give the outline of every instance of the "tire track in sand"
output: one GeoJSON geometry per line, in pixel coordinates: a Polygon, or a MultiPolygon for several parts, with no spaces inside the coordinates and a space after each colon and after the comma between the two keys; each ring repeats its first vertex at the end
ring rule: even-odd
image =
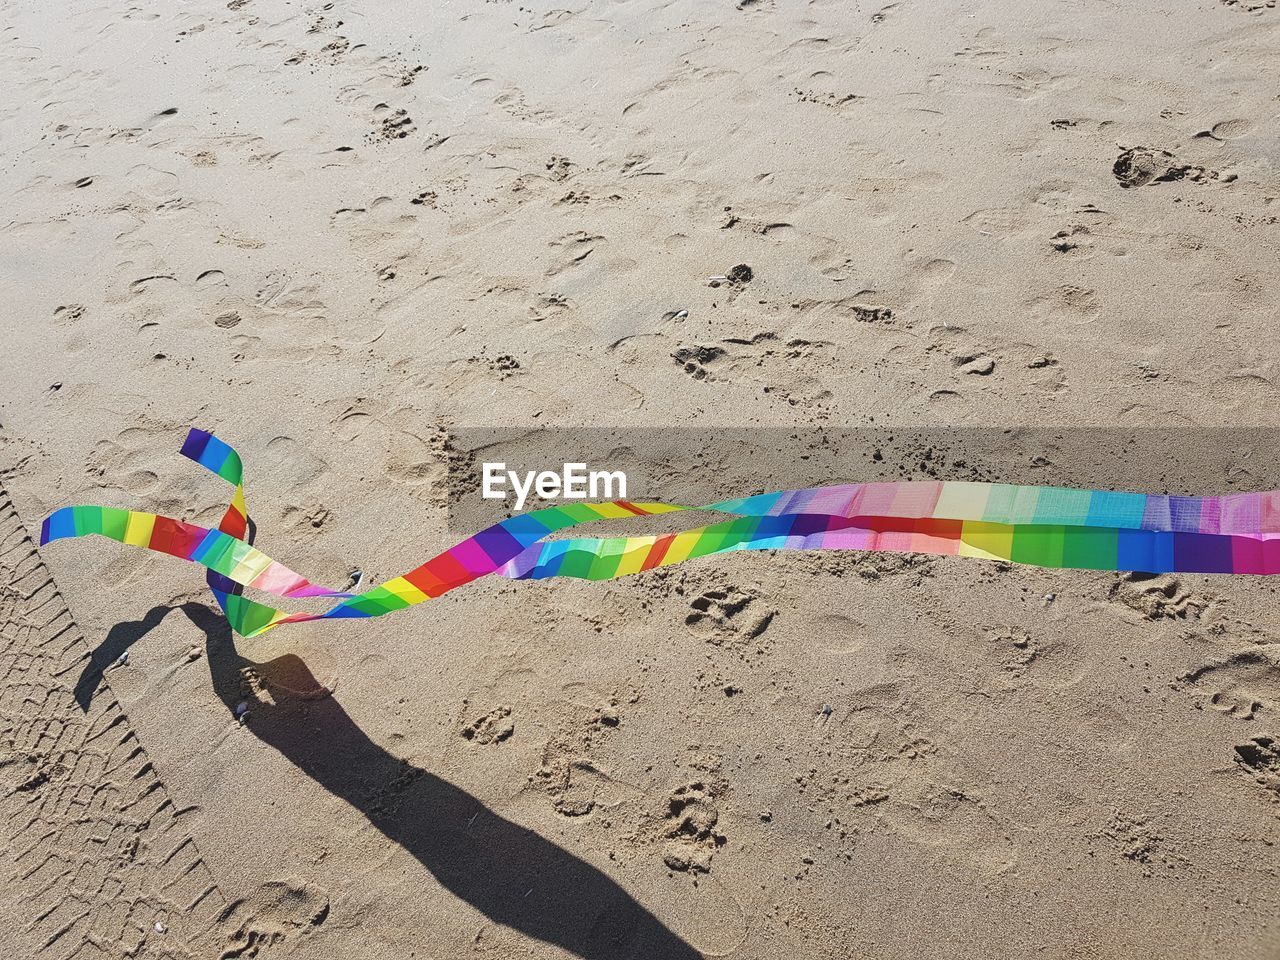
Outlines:
{"type": "Polygon", "coordinates": [[[0,884],[0,920],[11,956],[57,960],[125,955],[144,958],[218,955],[218,926],[234,906],[224,897],[126,717],[105,683],[85,713],[74,700],[72,684],[90,651],[6,492],[0,487],[0,813],[3,880],[0,884]]]}

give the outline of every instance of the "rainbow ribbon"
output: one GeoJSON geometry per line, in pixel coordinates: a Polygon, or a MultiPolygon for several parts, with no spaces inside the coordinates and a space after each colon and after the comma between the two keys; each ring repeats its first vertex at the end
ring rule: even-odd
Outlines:
{"type": "Polygon", "coordinates": [[[323,619],[373,617],[433,599],[490,573],[519,580],[559,576],[595,580],[612,579],[700,557],[742,550],[860,550],[968,556],[1057,568],[1202,573],[1273,574],[1280,572],[1280,491],[1197,497],[946,481],[849,484],[770,493],[698,507],[624,500],[560,505],[510,517],[468,538],[411,571],[356,595],[317,586],[248,543],[242,460],[231,447],[208,432],[192,428],[180,452],[234,485],[233,499],[217,530],[150,513],[98,506],[60,508],[43,521],[41,543],[94,534],[184,559],[207,567],[207,582],[235,632],[251,637],[283,624],[323,619]],[[716,511],[734,518],[677,533],[653,536],[547,539],[550,534],[582,523],[687,510],[716,511]],[[286,612],[244,597],[243,587],[286,598],[329,597],[340,601],[324,613],[286,612]]]}

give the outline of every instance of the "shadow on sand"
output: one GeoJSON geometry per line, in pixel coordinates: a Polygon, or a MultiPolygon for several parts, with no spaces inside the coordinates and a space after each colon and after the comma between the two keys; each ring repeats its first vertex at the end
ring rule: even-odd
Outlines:
{"type": "MultiPolygon", "coordinates": [[[[332,695],[311,699],[289,696],[276,705],[253,702],[246,728],[326,789],[363,813],[373,825],[415,857],[447,889],[495,922],[590,960],[697,960],[701,956],[604,873],[534,832],[499,816],[470,794],[427,771],[398,758],[370,740],[332,695]]],[[[207,657],[215,692],[232,713],[242,700],[243,671],[250,669],[268,683],[294,690],[322,690],[305,663],[293,654],[258,664],[239,655],[226,620],[211,608],[192,602],[176,606],[156,606],[140,620],[116,624],[93,655],[74,688],[77,700],[86,708],[105,668],[173,611],[181,611],[206,637],[207,657]]]]}

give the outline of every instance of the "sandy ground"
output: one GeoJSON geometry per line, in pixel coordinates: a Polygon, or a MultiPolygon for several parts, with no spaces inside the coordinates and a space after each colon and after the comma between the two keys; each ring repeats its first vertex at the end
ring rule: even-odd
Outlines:
{"type": "MultiPolygon", "coordinates": [[[[193,568],[93,541],[35,553],[28,534],[50,508],[91,501],[216,522],[227,489],[175,455],[189,424],[213,428],[243,452],[260,545],[323,583],[398,574],[451,543],[459,429],[479,427],[686,427],[690,456],[663,466],[670,477],[750,478],[754,459],[694,455],[712,427],[767,429],[817,449],[818,429],[1139,426],[1174,431],[1149,469],[1127,460],[1130,486],[1201,493],[1279,485],[1272,445],[1247,442],[1186,473],[1178,429],[1280,426],[1275,348],[1280,160],[1280,9],[1263,0],[741,3],[293,3],[270,0],[62,6],[15,0],[0,9],[3,354],[0,358],[0,815],[7,827],[0,917],[22,957],[733,958],[1280,958],[1280,623],[1275,587],[1262,580],[1045,571],[972,561],[887,557],[740,556],[612,583],[486,583],[378,622],[311,625],[232,644],[193,568]],[[739,263],[752,267],[749,282],[709,285],[739,263]]],[[[875,462],[821,462],[836,475],[967,476],[963,434],[939,457],[901,442],[875,462]]],[[[1046,447],[1043,433],[1008,457],[1024,482],[1109,483],[1046,447]]]]}

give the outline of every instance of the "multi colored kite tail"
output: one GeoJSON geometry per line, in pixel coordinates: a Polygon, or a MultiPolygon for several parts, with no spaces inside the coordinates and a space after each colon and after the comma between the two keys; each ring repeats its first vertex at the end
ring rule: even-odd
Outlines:
{"type": "Polygon", "coordinates": [[[234,485],[235,492],[217,530],[146,512],[94,506],[67,507],[54,512],[42,524],[41,545],[69,537],[97,534],[125,543],[197,562],[207,567],[207,583],[231,625],[239,633],[259,632],[287,615],[243,596],[240,588],[250,585],[282,597],[339,596],[346,595],[318,587],[246,543],[249,520],[244,494],[242,461],[234,449],[209,433],[192,428],[180,452],[234,485]]]}
{"type": "Polygon", "coordinates": [[[739,515],[734,519],[662,537],[576,538],[542,542],[508,564],[502,575],[524,579],[564,576],[601,580],[672,564],[690,558],[744,550],[849,550],[962,556],[1056,568],[1191,573],[1280,574],[1280,491],[1196,497],[948,481],[914,481],[839,485],[777,492],[717,503],[703,509],[739,515]]]}
{"type": "Polygon", "coordinates": [[[98,506],[73,506],[54,511],[42,524],[41,545],[72,537],[99,535],[127,544],[185,559],[207,568],[206,581],[235,633],[252,638],[282,624],[324,619],[376,617],[433,598],[497,571],[550,533],[584,522],[668,512],[690,508],[657,503],[635,504],[627,501],[554,507],[509,518],[459,543],[407,573],[357,595],[321,587],[252,546],[246,539],[249,521],[243,487],[243,463],[234,449],[208,432],[193,428],[182,446],[183,455],[233,484],[236,492],[217,530],[150,513],[98,506]],[[319,613],[284,611],[249,599],[240,592],[246,586],[289,599],[323,597],[340,598],[338,605],[319,613]]]}
{"type": "MultiPolygon", "coordinates": [[[[235,450],[208,432],[192,427],[180,451],[182,455],[205,467],[234,485],[234,493],[230,504],[217,529],[246,543],[249,521],[243,485],[243,463],[235,450]]],[[[206,576],[206,582],[227,619],[242,624],[251,616],[245,605],[252,604],[266,611],[271,609],[243,598],[241,586],[209,567],[206,576]]]]}
{"type": "MultiPolygon", "coordinates": [[[[185,456],[233,484],[234,492],[231,502],[217,530],[246,543],[250,523],[244,491],[242,459],[233,448],[212,434],[192,427],[180,451],[185,456]]],[[[209,566],[207,570],[206,582],[234,631],[243,636],[255,636],[290,620],[312,619],[314,615],[299,613],[292,614],[252,600],[243,596],[243,584],[209,566]]],[[[300,576],[287,571],[303,583],[289,586],[279,595],[291,597],[314,596],[350,596],[339,592],[316,587],[300,576]]],[[[272,561],[267,570],[272,572],[272,581],[279,580],[279,570],[272,570],[272,566],[281,567],[272,561]]],[[[274,592],[279,590],[259,584],[264,589],[274,592]]]]}
{"type": "Polygon", "coordinates": [[[234,485],[235,493],[217,530],[149,513],[94,506],[67,507],[53,513],[43,524],[41,542],[94,534],[186,559],[208,568],[207,582],[235,632],[251,637],[284,623],[377,616],[432,599],[489,574],[528,580],[556,576],[596,580],[611,579],[701,557],[743,550],[858,550],[966,556],[1061,568],[1161,572],[1280,574],[1280,491],[1193,497],[948,481],[848,484],[769,493],[697,507],[648,502],[567,503],[508,518],[453,546],[410,572],[356,595],[317,586],[247,542],[249,522],[243,489],[243,466],[235,450],[207,432],[192,429],[181,452],[234,485]],[[707,510],[732,515],[731,519],[667,535],[547,540],[550,534],[583,523],[685,510],[707,510]],[[322,613],[289,613],[243,597],[244,586],[286,598],[330,597],[340,602],[322,613]]]}

